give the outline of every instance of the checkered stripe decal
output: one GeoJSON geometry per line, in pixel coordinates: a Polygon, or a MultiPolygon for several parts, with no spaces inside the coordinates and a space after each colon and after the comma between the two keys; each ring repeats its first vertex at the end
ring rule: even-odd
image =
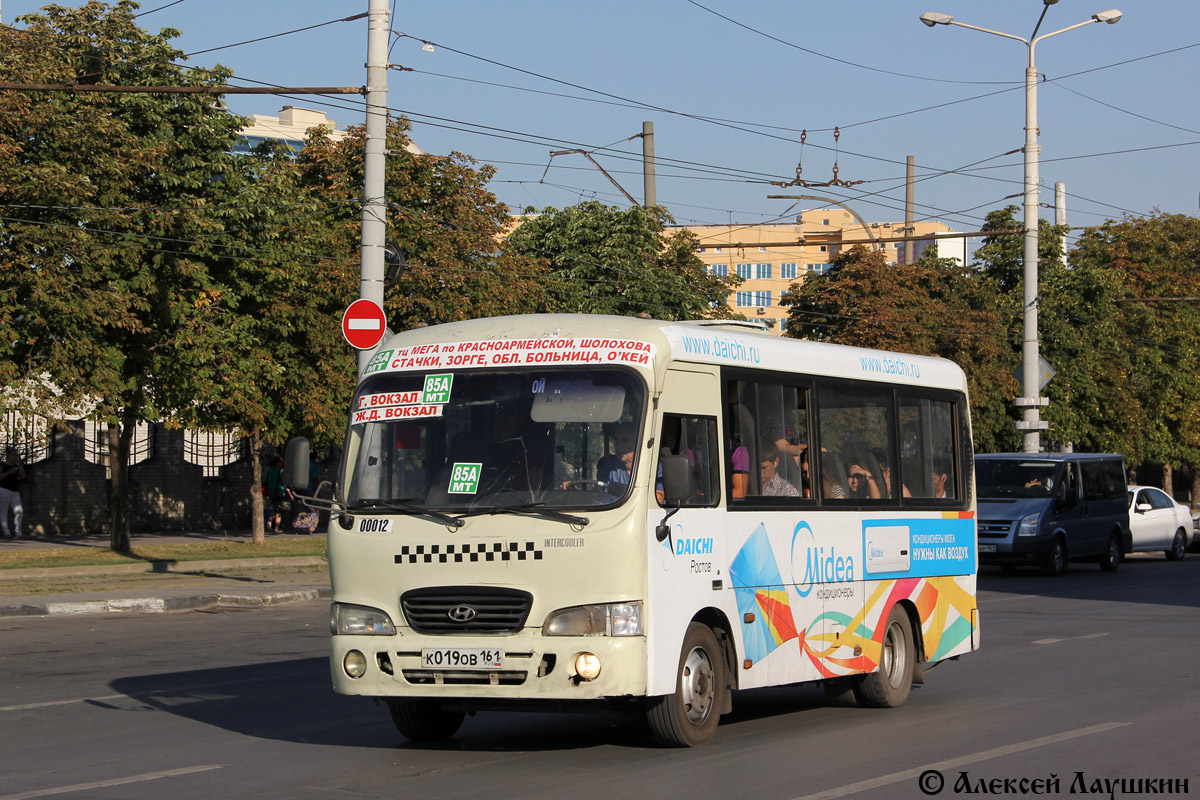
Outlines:
{"type": "Polygon", "coordinates": [[[402,545],[400,553],[393,557],[396,564],[480,562],[542,560],[544,551],[536,548],[534,540],[525,542],[461,544],[434,545],[402,545]]]}

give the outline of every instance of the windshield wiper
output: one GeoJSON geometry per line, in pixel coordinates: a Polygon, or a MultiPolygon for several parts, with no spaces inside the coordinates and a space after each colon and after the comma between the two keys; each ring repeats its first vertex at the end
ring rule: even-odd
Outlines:
{"type": "Polygon", "coordinates": [[[519,515],[534,516],[542,516],[575,526],[583,527],[591,523],[588,518],[575,515],[547,508],[541,503],[528,503],[530,504],[478,507],[464,513],[462,517],[510,513],[519,515]]]}
{"type": "Polygon", "coordinates": [[[396,511],[418,515],[425,515],[430,516],[448,525],[453,525],[456,529],[464,524],[463,518],[450,515],[427,508],[411,505],[401,500],[394,501],[372,500],[362,502],[356,505],[346,507],[348,512],[376,510],[396,511]]]}

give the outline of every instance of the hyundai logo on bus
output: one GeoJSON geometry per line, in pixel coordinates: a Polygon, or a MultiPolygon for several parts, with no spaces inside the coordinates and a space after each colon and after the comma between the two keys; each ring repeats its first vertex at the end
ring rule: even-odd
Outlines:
{"type": "Polygon", "coordinates": [[[377,347],[384,337],[386,325],[384,311],[377,302],[367,299],[359,299],[350,304],[344,313],[342,323],[342,332],[347,342],[353,347],[360,350],[368,350],[377,347]]]}
{"type": "Polygon", "coordinates": [[[446,614],[452,621],[459,623],[466,623],[472,620],[476,617],[477,613],[475,609],[469,606],[464,605],[460,605],[450,609],[446,614]]]}

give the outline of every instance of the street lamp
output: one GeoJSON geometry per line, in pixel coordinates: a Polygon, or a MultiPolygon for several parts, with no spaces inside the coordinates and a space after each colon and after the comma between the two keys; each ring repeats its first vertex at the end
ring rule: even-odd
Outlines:
{"type": "Polygon", "coordinates": [[[1120,11],[1112,9],[1095,14],[1088,20],[1040,36],[1036,35],[1049,7],[1059,0],[1043,0],[1044,6],[1040,17],[1029,39],[956,21],[951,15],[933,12],[922,14],[919,20],[927,26],[952,25],[1020,41],[1028,47],[1028,60],[1025,78],[1026,107],[1025,112],[1024,183],[1023,264],[1024,298],[1022,363],[1023,397],[1014,399],[1014,405],[1023,409],[1023,419],[1015,424],[1023,433],[1023,452],[1036,454],[1040,449],[1040,431],[1047,428],[1048,424],[1040,420],[1040,409],[1048,400],[1040,397],[1038,323],[1038,208],[1039,198],[1037,102],[1037,73],[1035,65],[1035,47],[1040,41],[1095,22],[1117,23],[1122,15],[1120,11]]]}

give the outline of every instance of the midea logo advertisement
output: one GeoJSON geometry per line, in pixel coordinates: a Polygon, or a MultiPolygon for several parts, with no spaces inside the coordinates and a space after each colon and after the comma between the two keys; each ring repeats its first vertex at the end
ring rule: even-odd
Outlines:
{"type": "Polygon", "coordinates": [[[814,584],[850,582],[855,581],[855,570],[853,557],[840,554],[834,545],[817,547],[812,527],[807,522],[801,521],[794,527],[791,551],[791,562],[792,580],[800,597],[807,597],[812,590],[814,584]]]}

